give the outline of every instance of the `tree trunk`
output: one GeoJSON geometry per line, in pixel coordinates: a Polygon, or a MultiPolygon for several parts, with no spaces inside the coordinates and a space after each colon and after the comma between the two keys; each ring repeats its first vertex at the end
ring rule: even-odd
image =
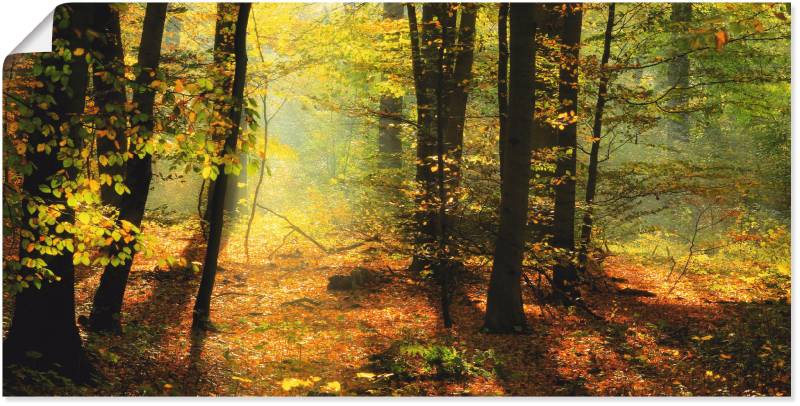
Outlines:
{"type": "MultiPolygon", "coordinates": [[[[141,226],[152,176],[152,155],[142,149],[152,134],[154,126],[154,104],[155,92],[149,85],[157,77],[153,74],[158,70],[167,8],[167,3],[148,3],[145,14],[138,58],[138,65],[141,70],[136,80],[136,85],[133,91],[133,99],[135,106],[133,114],[147,116],[145,120],[139,123],[141,133],[134,135],[131,141],[131,149],[133,156],[127,161],[126,182],[132,192],[122,200],[119,209],[119,220],[128,222],[137,227],[141,226]]],[[[130,259],[125,260],[117,266],[107,265],[101,278],[100,284],[94,296],[93,306],[89,320],[89,328],[96,331],[120,332],[121,310],[129,273],[133,262],[135,239],[125,244],[122,240],[117,244],[113,245],[108,255],[115,256],[123,252],[127,247],[130,251],[130,259]]]]}
{"type": "Polygon", "coordinates": [[[455,64],[452,68],[452,74],[444,79],[447,85],[445,89],[447,107],[447,117],[445,133],[445,146],[449,170],[447,174],[453,180],[448,180],[448,185],[453,198],[460,183],[460,164],[463,153],[463,137],[469,88],[472,78],[472,68],[474,57],[474,45],[477,5],[473,3],[463,3],[459,6],[461,10],[456,41],[454,48],[455,64]]]}
{"type": "MultiPolygon", "coordinates": [[[[12,365],[22,365],[40,370],[54,370],[64,376],[80,382],[90,379],[91,368],[84,354],[81,341],[75,321],[74,270],[71,253],[65,250],[55,255],[44,255],[35,250],[28,254],[27,245],[51,234],[64,239],[72,239],[72,234],[66,231],[55,233],[30,225],[30,221],[37,217],[38,213],[31,214],[24,210],[23,231],[30,234],[31,239],[23,238],[20,247],[20,260],[24,262],[26,258],[44,260],[49,270],[60,280],[42,283],[41,288],[27,287],[16,294],[10,329],[5,340],[3,362],[7,379],[11,379],[7,368],[12,365]]],[[[82,144],[82,127],[79,120],[84,110],[89,68],[84,57],[75,57],[65,60],[59,51],[89,48],[85,31],[95,20],[99,5],[71,4],[60,6],[55,10],[53,34],[54,51],[40,56],[39,62],[43,68],[51,67],[60,72],[69,67],[70,73],[64,86],[54,84],[47,73],[42,73],[36,78],[46,86],[32,90],[32,114],[46,125],[59,130],[62,138],[51,140],[54,135],[35,130],[28,134],[28,145],[33,146],[54,140],[52,151],[41,151],[28,147],[25,160],[34,164],[35,170],[23,180],[23,189],[29,202],[34,198],[42,199],[46,204],[62,204],[65,208],[57,218],[57,222],[73,222],[74,210],[68,205],[63,194],[58,198],[41,190],[39,185],[50,184],[51,179],[75,179],[77,172],[75,165],[65,168],[57,155],[62,151],[61,140],[72,142],[71,150],[80,149],[82,144]],[[39,101],[52,96],[52,103],[43,109],[39,101]],[[66,28],[59,27],[62,22],[67,24],[66,28]]]]}
{"type": "Polygon", "coordinates": [[[93,72],[94,105],[98,108],[98,114],[95,120],[96,150],[99,161],[98,166],[101,177],[107,176],[114,180],[110,184],[101,182],[100,194],[103,204],[118,207],[123,198],[115,189],[115,184],[124,182],[125,168],[125,157],[128,147],[128,142],[125,130],[127,129],[127,118],[124,106],[127,100],[125,92],[124,59],[118,10],[107,4],[98,9],[98,19],[94,30],[100,34],[91,50],[94,55],[93,72]]]}
{"type": "Polygon", "coordinates": [[[408,9],[417,108],[416,181],[418,185],[418,192],[415,198],[416,206],[415,216],[416,230],[415,242],[416,250],[411,270],[420,271],[429,265],[435,249],[436,233],[435,219],[436,213],[434,207],[436,182],[433,170],[436,158],[435,112],[436,66],[436,41],[438,37],[433,4],[424,4],[422,12],[422,26],[418,27],[414,5],[409,2],[408,9]]]}
{"type": "MultiPolygon", "coordinates": [[[[251,3],[230,4],[221,2],[218,6],[218,17],[216,30],[218,41],[215,39],[215,60],[219,58],[227,65],[235,58],[235,71],[233,77],[232,92],[228,101],[229,106],[224,106],[227,113],[229,122],[232,126],[226,131],[225,144],[221,154],[235,154],[242,114],[244,86],[247,67],[246,40],[247,26],[251,3]],[[233,21],[233,11],[238,8],[237,19],[233,21]]],[[[222,234],[224,205],[228,179],[222,164],[208,203],[210,218],[208,244],[204,261],[202,276],[193,314],[193,330],[201,330],[211,328],[210,319],[210,301],[217,269],[217,265],[222,234]]],[[[225,77],[230,75],[223,73],[223,81],[228,81],[225,77]]],[[[222,88],[228,89],[223,83],[222,88]]]]}
{"type": "MultiPolygon", "coordinates": [[[[391,94],[385,94],[381,96],[380,105],[381,115],[379,119],[379,126],[378,149],[380,157],[379,163],[381,167],[390,168],[400,168],[402,164],[402,144],[400,138],[400,134],[399,119],[402,115],[402,97],[395,96],[391,94]]],[[[403,8],[402,3],[383,3],[383,16],[385,19],[396,20],[403,18],[403,8]]],[[[397,35],[387,36],[386,40],[390,40],[397,35]]]]}
{"type": "Polygon", "coordinates": [[[528,3],[512,3],[510,7],[510,72],[509,97],[508,141],[502,166],[504,170],[501,186],[500,221],[499,231],[495,246],[494,260],[488,293],[485,329],[495,333],[517,333],[526,330],[526,322],[522,303],[521,286],[521,274],[525,247],[528,200],[534,107],[535,53],[535,5],[528,3]]]}
{"type": "Polygon", "coordinates": [[[559,96],[561,103],[559,114],[563,128],[559,131],[555,183],[555,204],[552,246],[559,250],[553,277],[553,288],[561,298],[570,302],[577,298],[577,291],[574,286],[577,281],[577,273],[573,256],[575,245],[575,180],[577,137],[578,82],[579,53],[582,17],[582,5],[573,3],[567,6],[562,37],[562,62],[559,75],[559,96]]]}
{"type": "MultiPolygon", "coordinates": [[[[668,69],[668,86],[680,89],[684,89],[689,86],[689,75],[690,63],[688,55],[681,55],[670,61],[668,69]]],[[[667,130],[671,139],[685,142],[689,140],[690,125],[688,112],[678,112],[668,118],[668,125],[667,130]]],[[[692,18],[692,3],[671,3],[671,22],[679,27],[672,28],[680,32],[675,36],[683,35],[685,28],[683,24],[690,22],[692,18]]],[[[685,90],[678,90],[673,97],[669,99],[667,105],[669,109],[682,110],[689,100],[685,90]]]]}
{"type": "Polygon", "coordinates": [[[581,238],[579,260],[579,264],[584,271],[591,241],[593,225],[594,201],[596,192],[599,160],[599,151],[602,134],[602,120],[606,101],[608,94],[608,87],[609,79],[608,65],[610,57],[610,51],[613,34],[615,11],[615,3],[608,3],[608,16],[604,39],[603,53],[601,59],[600,75],[593,127],[591,147],[589,159],[585,201],[586,209],[581,230],[581,238]]]}
{"type": "Polygon", "coordinates": [[[498,14],[498,81],[497,83],[498,91],[499,131],[498,144],[501,180],[503,175],[504,151],[507,138],[508,114],[508,35],[507,31],[508,25],[508,17],[509,7],[508,3],[500,3],[498,14]]]}
{"type": "Polygon", "coordinates": [[[545,197],[546,204],[535,207],[539,212],[537,222],[532,224],[533,238],[543,240],[552,234],[552,218],[554,207],[554,190],[555,168],[554,150],[558,144],[558,128],[547,121],[557,115],[559,103],[558,84],[558,69],[561,51],[557,46],[562,33],[564,22],[562,11],[566,3],[537,3],[536,7],[537,29],[537,49],[538,69],[535,85],[537,100],[534,120],[533,159],[535,163],[533,171],[535,195],[545,197]]]}

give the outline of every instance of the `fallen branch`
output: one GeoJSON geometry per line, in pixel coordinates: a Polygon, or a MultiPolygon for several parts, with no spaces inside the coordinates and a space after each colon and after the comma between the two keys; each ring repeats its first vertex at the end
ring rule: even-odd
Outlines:
{"type": "MultiPolygon", "coordinates": [[[[296,232],[306,238],[326,254],[335,254],[340,253],[354,249],[364,245],[370,242],[377,242],[381,241],[379,235],[374,235],[362,241],[341,247],[330,249],[323,245],[304,231],[298,226],[290,221],[286,216],[282,215],[267,207],[257,203],[256,206],[282,219],[288,224],[292,231],[284,237],[284,241],[279,248],[283,245],[288,237],[292,232],[296,232]]],[[[274,255],[275,251],[270,256],[274,255]]]]}
{"type": "Polygon", "coordinates": [[[280,214],[267,207],[260,204],[255,204],[260,208],[282,219],[295,231],[310,241],[325,253],[329,253],[329,250],[315,239],[289,220],[286,216],[280,214]]]}
{"type": "Polygon", "coordinates": [[[271,254],[268,256],[269,260],[272,260],[275,254],[285,245],[288,238],[288,237],[292,235],[295,231],[296,230],[292,229],[283,237],[281,244],[273,250],[271,254]]]}

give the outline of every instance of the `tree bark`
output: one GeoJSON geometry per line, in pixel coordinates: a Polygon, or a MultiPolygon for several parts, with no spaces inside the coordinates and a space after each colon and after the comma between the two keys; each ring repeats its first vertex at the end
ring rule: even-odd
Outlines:
{"type": "Polygon", "coordinates": [[[614,25],[615,11],[615,3],[608,3],[608,16],[604,39],[603,53],[601,57],[600,78],[593,125],[591,147],[589,159],[585,201],[586,208],[581,229],[581,236],[579,262],[581,269],[585,270],[589,247],[591,241],[593,225],[594,201],[597,184],[599,157],[599,151],[602,134],[602,120],[608,92],[608,85],[610,78],[608,67],[614,25]]]}
{"type": "MultiPolygon", "coordinates": [[[[402,165],[402,144],[400,138],[400,134],[399,119],[402,115],[402,97],[395,96],[389,93],[381,95],[380,106],[381,115],[379,119],[378,149],[380,157],[379,165],[386,168],[400,168],[402,165]]],[[[383,3],[383,18],[391,20],[398,20],[403,18],[403,8],[402,3],[383,3]]],[[[386,40],[392,40],[396,35],[387,36],[386,40]]]]}
{"type": "Polygon", "coordinates": [[[573,3],[567,5],[562,36],[562,62],[559,75],[559,97],[561,101],[559,112],[562,128],[559,132],[555,181],[555,204],[552,246],[559,250],[553,277],[553,288],[561,298],[570,302],[576,299],[577,291],[574,286],[577,281],[577,274],[573,253],[575,246],[575,205],[577,129],[579,54],[582,17],[582,4],[573,3]]]}
{"type": "MultiPolygon", "coordinates": [[[[134,135],[131,141],[131,151],[133,155],[127,162],[125,181],[132,192],[122,200],[119,209],[119,220],[128,222],[140,228],[144,213],[152,177],[152,155],[142,149],[152,134],[154,126],[154,108],[155,90],[150,87],[150,83],[156,78],[155,74],[158,68],[161,54],[161,47],[167,8],[167,3],[148,3],[145,14],[138,58],[139,73],[133,90],[134,114],[148,117],[139,123],[141,133],[134,135]]],[[[121,312],[124,294],[135,253],[135,240],[125,243],[121,240],[110,248],[109,256],[117,256],[127,248],[130,252],[130,258],[115,266],[110,264],[106,266],[95,294],[88,327],[94,331],[121,332],[121,312]]]]}
{"type": "Polygon", "coordinates": [[[535,5],[528,3],[512,3],[510,7],[510,65],[508,142],[504,156],[500,210],[500,225],[495,247],[494,259],[488,293],[485,329],[495,333],[520,333],[527,328],[522,302],[521,285],[522,266],[525,248],[528,201],[534,108],[535,54],[535,5]]]}
{"type": "MultiPolygon", "coordinates": [[[[3,364],[9,380],[8,366],[21,365],[44,371],[52,370],[80,383],[90,379],[91,367],[85,356],[75,320],[74,279],[74,267],[71,253],[65,250],[55,255],[44,255],[35,250],[28,254],[26,245],[54,233],[29,224],[36,216],[24,210],[23,230],[31,236],[31,241],[23,237],[20,248],[20,259],[41,259],[59,280],[50,282],[44,281],[40,288],[28,287],[16,294],[10,329],[4,342],[3,364]]],[[[59,204],[66,207],[57,218],[57,222],[72,222],[75,211],[66,203],[66,196],[56,197],[39,189],[39,185],[49,185],[51,179],[62,177],[74,180],[78,172],[75,166],[64,168],[63,163],[58,157],[63,148],[58,141],[69,141],[73,145],[68,149],[80,149],[83,142],[80,120],[85,106],[85,98],[88,79],[88,66],[84,56],[65,59],[59,51],[89,49],[86,32],[96,19],[99,6],[86,4],[67,4],[55,9],[53,34],[54,52],[42,54],[39,61],[43,67],[52,67],[59,71],[69,66],[70,72],[64,85],[54,83],[46,72],[36,78],[45,85],[32,90],[33,99],[52,97],[53,103],[43,108],[37,100],[32,105],[33,115],[43,121],[42,127],[58,129],[56,134],[35,130],[28,134],[28,143],[32,146],[51,141],[53,137],[59,136],[50,152],[28,148],[25,159],[35,165],[34,171],[23,180],[23,189],[29,202],[35,198],[41,199],[47,204],[59,204]],[[59,27],[66,22],[66,28],[59,27]]],[[[62,239],[72,239],[72,234],[66,231],[53,234],[62,239]]]]}
{"type": "Polygon", "coordinates": [[[500,3],[498,13],[498,82],[497,82],[499,122],[499,130],[498,145],[500,169],[500,174],[501,180],[503,173],[504,154],[505,145],[507,141],[508,111],[508,32],[507,34],[508,23],[509,3],[500,3]]]}
{"type": "MultiPolygon", "coordinates": [[[[246,40],[247,26],[251,3],[240,3],[235,7],[230,4],[222,3],[218,5],[217,37],[220,41],[215,41],[215,52],[224,63],[229,63],[231,58],[235,59],[235,69],[233,77],[232,90],[226,110],[231,127],[226,130],[225,144],[221,154],[235,154],[242,114],[244,86],[247,67],[246,40]],[[234,8],[238,8],[237,18],[234,23],[232,16],[234,8]]],[[[223,164],[209,199],[210,224],[208,244],[204,261],[202,276],[193,314],[193,330],[203,330],[211,328],[210,319],[210,301],[217,269],[217,265],[222,234],[224,205],[228,179],[223,164]]],[[[228,88],[223,84],[222,89],[228,88]]],[[[223,77],[228,76],[223,72],[223,77]]]]}

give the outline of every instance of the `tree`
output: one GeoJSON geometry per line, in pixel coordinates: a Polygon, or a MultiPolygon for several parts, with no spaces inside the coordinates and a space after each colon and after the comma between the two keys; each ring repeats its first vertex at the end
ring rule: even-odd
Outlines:
{"type": "Polygon", "coordinates": [[[472,72],[476,15],[477,7],[473,4],[432,3],[423,5],[422,25],[418,28],[413,5],[409,5],[409,18],[411,33],[412,55],[417,103],[417,156],[416,179],[420,186],[417,196],[417,241],[418,251],[411,269],[418,270],[430,265],[431,252],[436,250],[437,241],[443,240],[452,251],[451,235],[443,236],[442,230],[453,229],[455,220],[449,214],[456,203],[456,190],[460,181],[460,162],[462,158],[464,122],[472,72]],[[450,224],[439,224],[439,217],[450,224]],[[444,216],[439,216],[442,209],[446,212],[444,216]]]}
{"type": "MultiPolygon", "coordinates": [[[[399,136],[400,132],[399,119],[402,114],[402,97],[391,94],[391,92],[385,92],[380,99],[380,110],[378,144],[378,151],[380,155],[380,165],[389,168],[399,168],[402,164],[402,144],[399,136]]],[[[403,18],[403,8],[402,3],[383,3],[383,17],[387,19],[397,20],[403,18]]]]}
{"type": "Polygon", "coordinates": [[[109,4],[98,7],[99,14],[96,29],[99,35],[91,52],[94,57],[92,65],[93,71],[92,77],[94,106],[98,112],[93,121],[95,127],[96,147],[101,184],[100,191],[102,203],[118,208],[123,196],[117,184],[122,184],[125,173],[125,164],[128,146],[127,134],[128,122],[125,110],[126,96],[125,92],[124,59],[118,8],[109,4]]]}
{"type": "Polygon", "coordinates": [[[508,113],[508,21],[509,6],[508,3],[500,3],[498,9],[498,71],[497,84],[498,106],[499,119],[498,140],[498,147],[500,167],[500,173],[501,179],[503,174],[504,152],[504,146],[507,141],[508,113]]]}
{"type": "Polygon", "coordinates": [[[577,292],[574,288],[577,276],[573,255],[575,244],[575,203],[577,132],[578,93],[579,89],[578,76],[580,42],[582,19],[582,4],[569,4],[566,8],[562,36],[562,55],[559,76],[559,127],[555,181],[555,204],[552,245],[559,251],[553,273],[553,287],[557,294],[566,295],[565,299],[571,301],[575,299],[577,292]]]}
{"type": "MultiPolygon", "coordinates": [[[[85,132],[81,124],[88,79],[88,65],[84,54],[89,45],[87,30],[97,21],[100,5],[69,4],[58,7],[54,13],[53,52],[41,54],[33,70],[37,80],[44,85],[33,90],[28,108],[31,119],[40,125],[25,126],[29,145],[24,158],[35,167],[24,178],[25,207],[20,250],[20,263],[30,265],[43,260],[53,279],[40,281],[16,293],[11,325],[5,340],[3,363],[7,373],[10,365],[21,365],[40,370],[53,370],[76,381],[90,380],[91,367],[84,354],[82,344],[75,321],[74,268],[71,250],[36,249],[40,240],[52,235],[62,241],[71,240],[75,211],[64,194],[54,195],[49,188],[52,184],[75,178],[78,169],[74,166],[66,167],[59,155],[69,156],[82,145],[85,132]],[[56,227],[53,235],[50,227],[56,227]]],[[[31,281],[37,280],[38,275],[31,275],[31,281]]]]}
{"type": "Polygon", "coordinates": [[[597,100],[595,108],[588,168],[585,199],[586,207],[582,222],[579,258],[579,265],[585,269],[593,226],[593,208],[597,185],[599,158],[599,152],[602,134],[603,115],[608,94],[608,86],[610,75],[608,66],[610,57],[613,35],[615,12],[615,3],[609,3],[607,23],[604,35],[603,51],[601,59],[597,100]]]}
{"type": "Polygon", "coordinates": [[[460,162],[462,157],[463,135],[468,94],[472,71],[476,14],[476,6],[472,4],[435,3],[423,5],[423,21],[420,33],[417,27],[415,9],[409,4],[409,17],[418,114],[417,159],[417,181],[419,185],[417,221],[418,234],[417,249],[411,268],[417,271],[432,265],[442,287],[442,299],[443,317],[446,326],[450,325],[448,309],[451,273],[459,265],[454,259],[456,251],[452,231],[456,223],[451,211],[457,200],[456,191],[460,182],[460,162]]]}
{"type": "Polygon", "coordinates": [[[417,227],[415,240],[416,252],[410,269],[420,271],[428,265],[432,256],[430,252],[431,245],[436,239],[435,224],[430,215],[435,194],[435,180],[432,169],[436,155],[436,140],[434,131],[435,115],[435,98],[436,72],[434,60],[436,49],[434,44],[436,27],[434,8],[442,5],[428,4],[423,5],[421,27],[418,29],[415,7],[410,2],[407,6],[408,11],[417,111],[416,179],[419,189],[415,198],[417,209],[415,215],[415,222],[417,227]]]}
{"type": "MultiPolygon", "coordinates": [[[[224,135],[224,145],[219,154],[226,156],[236,156],[236,150],[242,116],[245,78],[247,70],[246,40],[247,26],[251,4],[247,3],[229,4],[220,2],[218,9],[214,51],[216,69],[220,69],[216,75],[217,87],[223,90],[222,100],[216,106],[216,113],[223,122],[217,129],[215,135],[224,135]],[[236,66],[231,76],[230,65],[236,66]]],[[[227,190],[228,172],[235,173],[232,164],[223,163],[215,182],[216,186],[210,190],[208,208],[210,220],[208,245],[203,265],[202,276],[193,314],[193,330],[205,330],[211,328],[210,319],[210,302],[215,279],[222,234],[225,196],[227,190]]]]}
{"type": "Polygon", "coordinates": [[[487,298],[487,307],[484,326],[488,331],[496,333],[517,333],[526,330],[526,322],[522,303],[521,284],[522,267],[525,248],[528,201],[534,108],[535,52],[535,4],[512,3],[510,7],[510,62],[508,138],[503,155],[505,161],[502,166],[504,172],[501,185],[500,223],[496,241],[492,270],[487,298]]]}
{"type": "MultiPolygon", "coordinates": [[[[118,222],[121,227],[140,228],[142,222],[152,177],[152,153],[147,151],[146,146],[153,132],[154,126],[154,110],[155,90],[150,85],[157,77],[167,9],[167,3],[149,3],[146,9],[136,69],[138,73],[133,89],[133,108],[130,121],[141,129],[131,137],[131,149],[132,155],[127,162],[125,180],[131,192],[120,201],[118,222]]],[[[110,246],[111,257],[124,253],[129,254],[129,258],[116,264],[110,263],[105,267],[99,286],[95,294],[88,326],[93,330],[119,332],[122,303],[135,252],[136,239],[127,241],[121,240],[110,246]]]]}
{"type": "MultiPolygon", "coordinates": [[[[689,55],[684,53],[675,56],[669,63],[667,77],[669,87],[673,87],[679,89],[686,89],[689,85],[689,76],[690,66],[689,55]]],[[[689,119],[689,113],[686,111],[679,111],[674,116],[668,117],[668,131],[671,138],[680,141],[688,141],[690,126],[689,119]]],[[[692,15],[692,3],[671,3],[671,22],[676,25],[682,26],[691,21],[692,15]]],[[[672,109],[679,109],[686,105],[688,98],[685,91],[679,90],[675,95],[669,99],[668,107],[672,109]]]]}

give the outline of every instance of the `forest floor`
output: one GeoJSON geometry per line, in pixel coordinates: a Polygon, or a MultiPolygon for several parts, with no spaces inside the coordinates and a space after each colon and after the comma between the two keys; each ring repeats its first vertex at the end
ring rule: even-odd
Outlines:
{"type": "MultiPolygon", "coordinates": [[[[790,305],[759,300],[748,286],[732,279],[725,294],[710,294],[704,278],[688,274],[671,294],[663,271],[646,270],[635,259],[610,256],[603,267],[609,284],[586,294],[587,305],[604,320],[563,308],[539,306],[526,289],[525,306],[531,333],[523,335],[490,335],[481,332],[488,273],[486,268],[462,276],[452,305],[453,329],[441,328],[438,291],[432,282],[407,274],[407,261],[387,259],[379,248],[367,245],[339,255],[324,255],[311,245],[285,246],[268,260],[275,247],[252,248],[250,264],[246,264],[241,244],[227,244],[222,256],[212,303],[212,318],[219,331],[199,336],[190,335],[191,315],[199,278],[191,269],[161,270],[154,259],[137,259],[125,298],[122,337],[83,333],[89,353],[105,378],[99,387],[80,389],[80,393],[106,395],[169,395],[260,396],[320,394],[343,395],[750,395],[790,395],[790,305]],[[363,288],[341,292],[327,291],[328,276],[350,273],[357,266],[375,271],[380,277],[363,288]]],[[[202,261],[202,245],[192,238],[176,239],[177,230],[147,225],[158,244],[154,258],[180,253],[191,260],[202,261]]],[[[101,271],[80,268],[76,293],[78,314],[88,314],[101,271]]]]}

